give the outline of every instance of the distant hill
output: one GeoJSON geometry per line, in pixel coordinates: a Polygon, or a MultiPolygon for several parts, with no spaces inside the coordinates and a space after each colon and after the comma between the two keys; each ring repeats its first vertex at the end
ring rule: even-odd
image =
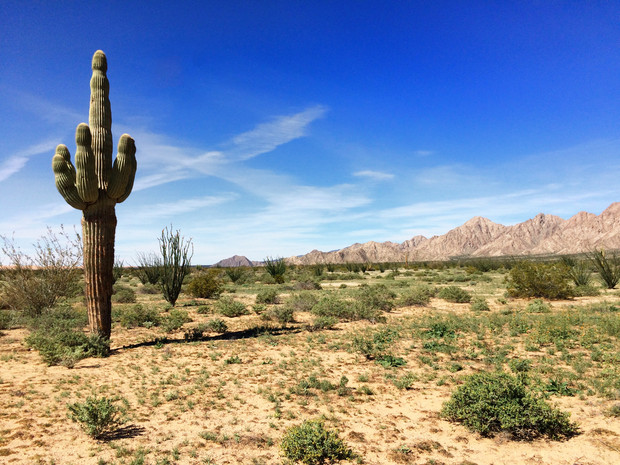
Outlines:
{"type": "Polygon", "coordinates": [[[221,260],[212,266],[219,267],[251,267],[260,264],[260,262],[251,262],[248,258],[244,256],[234,255],[235,256],[221,260]]]}
{"type": "Polygon", "coordinates": [[[612,204],[598,216],[587,212],[579,212],[568,220],[552,215],[542,213],[524,222],[511,226],[504,226],[482,217],[475,217],[443,235],[430,237],[416,236],[402,243],[386,242],[379,243],[372,241],[361,244],[357,243],[339,250],[327,252],[314,250],[304,255],[286,258],[287,262],[291,264],[389,262],[399,262],[423,260],[446,260],[456,257],[485,257],[518,256],[546,254],[572,254],[591,251],[596,248],[604,248],[610,250],[620,249],[620,201],[612,204]]]}

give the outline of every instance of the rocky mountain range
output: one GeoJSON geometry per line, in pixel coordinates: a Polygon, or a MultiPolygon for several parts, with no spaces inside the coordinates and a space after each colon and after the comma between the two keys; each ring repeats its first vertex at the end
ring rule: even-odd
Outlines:
{"type": "MultiPolygon", "coordinates": [[[[504,226],[482,217],[476,217],[442,235],[429,238],[417,236],[401,243],[387,242],[380,243],[372,241],[361,244],[357,243],[339,250],[328,252],[314,250],[305,255],[286,258],[287,262],[291,264],[390,262],[398,262],[428,260],[446,260],[457,257],[485,257],[518,256],[549,254],[572,254],[591,251],[597,248],[612,250],[620,250],[620,201],[612,204],[598,216],[592,213],[580,212],[567,220],[556,216],[542,213],[524,222],[511,226],[504,226]]],[[[238,257],[250,263],[245,257],[238,257]]]]}

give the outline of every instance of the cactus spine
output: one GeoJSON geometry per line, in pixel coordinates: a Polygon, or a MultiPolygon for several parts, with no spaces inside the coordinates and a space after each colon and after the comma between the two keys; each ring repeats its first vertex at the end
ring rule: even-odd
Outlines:
{"type": "Polygon", "coordinates": [[[85,292],[90,328],[92,332],[109,339],[111,332],[111,300],[113,280],[114,248],[116,223],[115,205],[124,201],[131,193],[137,165],[135,155],[136,150],[134,140],[124,133],[119,140],[117,157],[112,165],[112,155],[111,112],[109,98],[109,83],[106,75],[107,63],[105,54],[100,50],[94,53],[92,61],[91,95],[88,125],[84,123],[79,124],[76,131],[75,168],[71,162],[69,150],[65,145],[58,145],[52,163],[57,189],[69,205],[83,212],[82,223],[83,237],[85,292]]]}

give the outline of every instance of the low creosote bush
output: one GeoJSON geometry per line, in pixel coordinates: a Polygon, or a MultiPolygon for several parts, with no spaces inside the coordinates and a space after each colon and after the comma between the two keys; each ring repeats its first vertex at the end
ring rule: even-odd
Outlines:
{"type": "Polygon", "coordinates": [[[286,431],[281,443],[281,448],[285,457],[294,462],[300,462],[306,465],[321,465],[327,463],[332,463],[353,458],[356,456],[353,452],[338,435],[339,434],[335,431],[325,429],[324,423],[320,420],[308,420],[298,426],[295,426],[286,431]]]}
{"type": "Polygon", "coordinates": [[[314,306],[318,302],[318,298],[314,292],[303,291],[298,293],[293,294],[287,299],[286,303],[297,311],[305,311],[303,312],[311,311],[314,306]]]}
{"type": "Polygon", "coordinates": [[[567,266],[562,263],[547,263],[526,261],[522,261],[514,265],[511,269],[507,278],[508,286],[508,294],[512,297],[534,297],[550,299],[565,299],[571,297],[573,293],[569,281],[569,275],[567,266]]]}
{"type": "Polygon", "coordinates": [[[167,332],[171,332],[175,331],[179,329],[186,323],[192,321],[187,312],[183,310],[176,309],[172,308],[167,316],[162,319],[161,324],[162,328],[167,332]]]}
{"type": "Polygon", "coordinates": [[[479,297],[475,297],[471,303],[470,307],[472,311],[490,311],[490,309],[487,302],[485,298],[479,297]]]}
{"type": "Polygon", "coordinates": [[[358,302],[371,309],[377,310],[388,311],[392,310],[394,306],[394,299],[397,297],[395,293],[382,284],[371,286],[362,286],[357,297],[358,302]]]}
{"type": "Polygon", "coordinates": [[[229,317],[238,317],[249,313],[244,304],[240,302],[236,301],[232,298],[228,296],[224,296],[218,300],[215,304],[215,308],[216,312],[224,316],[229,317]]]}
{"type": "Polygon", "coordinates": [[[449,302],[458,303],[469,303],[471,300],[471,294],[465,290],[457,286],[448,286],[441,289],[438,293],[438,297],[443,299],[449,302]]]}
{"type": "Polygon", "coordinates": [[[219,276],[219,271],[215,269],[211,269],[206,271],[200,272],[193,276],[187,287],[187,292],[194,297],[199,298],[216,298],[223,292],[223,283],[219,276]]]}
{"type": "Polygon", "coordinates": [[[535,299],[527,305],[526,310],[531,313],[548,313],[552,310],[551,309],[550,305],[545,302],[541,299],[535,299]]]}
{"type": "Polygon", "coordinates": [[[278,304],[278,294],[276,289],[268,289],[260,290],[256,297],[256,303],[261,304],[278,304]]]}
{"type": "Polygon", "coordinates": [[[441,414],[446,419],[461,423],[469,429],[485,436],[492,436],[496,433],[503,432],[511,434],[514,439],[528,440],[543,436],[552,439],[565,439],[578,434],[578,426],[569,420],[569,414],[551,406],[543,399],[535,396],[529,391],[522,379],[503,372],[480,373],[469,376],[464,383],[453,394],[450,400],[444,403],[441,414]]]}
{"type": "Polygon", "coordinates": [[[136,303],[136,292],[129,287],[125,286],[115,285],[114,288],[114,293],[112,296],[112,301],[118,303],[136,303]]]}
{"type": "Polygon", "coordinates": [[[90,436],[96,439],[102,439],[116,430],[121,424],[119,408],[113,404],[111,400],[107,398],[88,397],[84,403],[76,403],[67,405],[69,412],[69,418],[74,421],[79,423],[83,430],[90,436]]]}
{"type": "Polygon", "coordinates": [[[399,302],[399,306],[426,306],[430,303],[430,299],[436,295],[437,291],[436,289],[430,286],[426,285],[417,285],[405,291],[401,296],[399,302]]]}
{"type": "Polygon", "coordinates": [[[149,328],[155,326],[159,326],[161,322],[161,318],[158,310],[151,308],[146,308],[140,304],[137,304],[126,308],[113,308],[113,314],[114,318],[119,320],[121,325],[126,328],[143,327],[149,328]]]}

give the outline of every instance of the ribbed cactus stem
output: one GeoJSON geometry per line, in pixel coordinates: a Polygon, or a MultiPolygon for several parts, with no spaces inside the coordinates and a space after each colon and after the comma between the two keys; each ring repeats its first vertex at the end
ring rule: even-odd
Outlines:
{"type": "Polygon", "coordinates": [[[112,121],[109,97],[109,82],[106,75],[107,69],[107,60],[105,54],[100,50],[94,53],[92,61],[92,77],[90,82],[91,92],[91,96],[89,114],[89,122],[92,138],[92,149],[95,156],[96,171],[98,178],[98,187],[106,190],[109,178],[109,173],[112,167],[112,158],[113,146],[111,130],[112,121]]]}
{"type": "Polygon", "coordinates": [[[91,331],[109,339],[111,332],[111,300],[113,281],[114,247],[116,222],[115,204],[124,201],[131,192],[136,171],[135,142],[127,133],[120,137],[117,158],[112,166],[112,155],[111,112],[109,98],[109,83],[106,76],[107,62],[105,54],[101,51],[96,51],[92,61],[91,95],[89,117],[89,126],[83,123],[78,126],[76,132],[76,142],[75,169],[71,162],[69,150],[63,144],[57,147],[52,163],[57,189],[70,205],[83,211],[82,219],[85,284],[85,293],[91,331]]]}

